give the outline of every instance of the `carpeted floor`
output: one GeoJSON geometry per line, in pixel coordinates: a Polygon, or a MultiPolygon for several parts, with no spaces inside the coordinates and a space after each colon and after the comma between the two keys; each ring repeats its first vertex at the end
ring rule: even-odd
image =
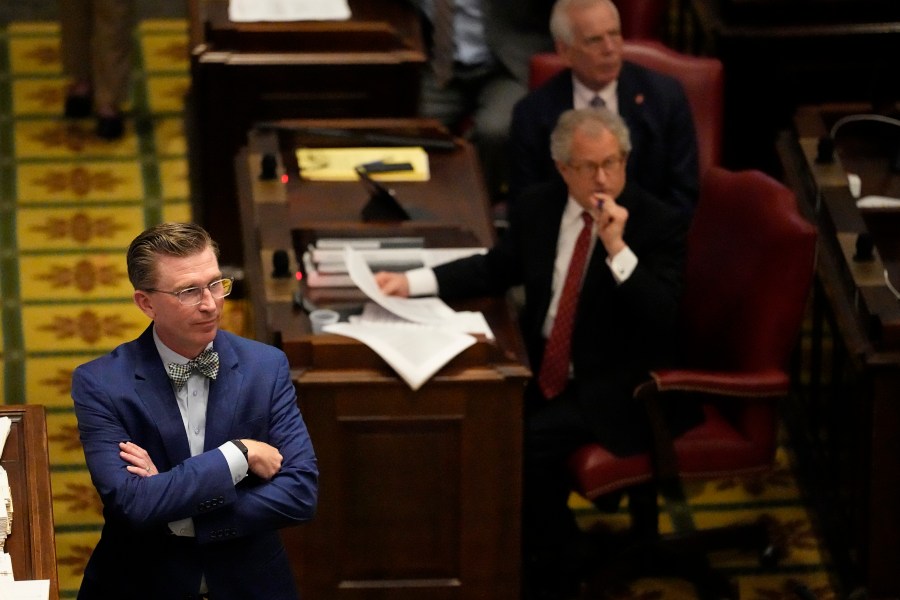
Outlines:
{"type": "MultiPolygon", "coordinates": [[[[100,505],[85,469],[69,393],[70,375],[75,366],[137,335],[148,322],[131,303],[123,256],[127,244],[142,228],[162,220],[190,220],[185,136],[182,124],[183,97],[189,85],[186,25],[182,20],[144,20],[137,31],[139,51],[135,63],[132,112],[125,138],[114,143],[100,141],[91,134],[92,121],[69,123],[60,118],[64,83],[60,71],[56,24],[48,22],[15,22],[0,30],[0,289],[2,296],[0,379],[5,404],[29,403],[47,406],[60,588],[65,599],[75,597],[85,562],[98,536],[101,522],[100,505]]],[[[751,555],[724,552],[715,562],[736,576],[743,599],[768,600],[795,598],[787,582],[793,578],[806,584],[818,599],[837,598],[823,553],[791,471],[789,451],[782,450],[777,470],[759,478],[719,481],[689,488],[691,508],[698,526],[767,517],[790,552],[774,572],[762,572],[751,555]]],[[[646,579],[610,597],[649,600],[675,600],[694,596],[686,583],[646,579]]],[[[586,527],[602,519],[612,527],[625,527],[626,513],[599,516],[586,502],[572,498],[586,527]]],[[[231,303],[224,327],[240,333],[244,321],[241,304],[231,303]]]]}

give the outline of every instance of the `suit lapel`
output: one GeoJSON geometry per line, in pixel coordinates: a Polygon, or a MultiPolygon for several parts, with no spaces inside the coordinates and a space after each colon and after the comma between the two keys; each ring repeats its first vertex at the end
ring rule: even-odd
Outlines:
{"type": "Polygon", "coordinates": [[[553,274],[561,220],[567,201],[568,193],[564,185],[560,184],[552,186],[552,191],[540,200],[539,210],[539,217],[533,220],[536,224],[535,235],[531,236],[527,246],[530,258],[526,261],[534,270],[535,281],[539,282],[535,289],[539,294],[534,300],[534,307],[538,310],[536,314],[545,315],[550,304],[553,274]]]}
{"type": "Polygon", "coordinates": [[[205,450],[216,447],[231,439],[235,424],[235,414],[238,404],[237,399],[242,397],[243,376],[239,369],[237,356],[229,340],[223,333],[219,332],[214,342],[214,348],[219,355],[220,367],[217,379],[210,381],[206,420],[206,431],[204,445],[205,450]]]}
{"type": "Polygon", "coordinates": [[[178,464],[190,457],[190,449],[184,425],[170,381],[161,360],[153,339],[151,324],[138,340],[139,355],[135,370],[135,392],[144,404],[153,424],[158,430],[171,465],[178,464]]]}

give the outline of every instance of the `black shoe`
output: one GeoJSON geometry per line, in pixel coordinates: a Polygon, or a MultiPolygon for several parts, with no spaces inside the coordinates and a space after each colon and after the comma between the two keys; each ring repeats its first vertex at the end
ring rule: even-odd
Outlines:
{"type": "Polygon", "coordinates": [[[115,140],[121,138],[124,133],[124,117],[120,114],[115,116],[100,116],[97,118],[96,135],[102,139],[111,140],[115,140]]]}
{"type": "Polygon", "coordinates": [[[91,116],[93,100],[91,95],[77,95],[71,94],[66,97],[64,107],[64,116],[68,118],[83,118],[91,116]]]}

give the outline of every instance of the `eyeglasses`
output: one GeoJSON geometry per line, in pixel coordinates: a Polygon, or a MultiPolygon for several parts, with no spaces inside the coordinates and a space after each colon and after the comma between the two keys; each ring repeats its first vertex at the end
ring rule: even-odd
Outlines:
{"type": "Polygon", "coordinates": [[[589,161],[579,163],[569,162],[568,166],[574,170],[579,176],[595,178],[600,170],[607,176],[612,175],[623,163],[625,159],[624,153],[619,155],[608,158],[599,164],[589,161]]]}
{"type": "Polygon", "coordinates": [[[224,298],[230,294],[233,288],[234,277],[229,277],[214,281],[205,286],[197,287],[191,287],[178,291],[168,291],[149,288],[143,291],[162,293],[175,296],[181,304],[188,306],[195,306],[201,303],[203,298],[203,293],[205,289],[209,290],[211,295],[215,299],[224,298]]]}

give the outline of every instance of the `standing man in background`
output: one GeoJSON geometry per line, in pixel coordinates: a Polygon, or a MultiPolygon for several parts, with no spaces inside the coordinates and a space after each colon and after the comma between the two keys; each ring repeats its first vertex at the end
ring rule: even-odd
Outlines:
{"type": "Polygon", "coordinates": [[[492,201],[497,202],[504,196],[509,174],[506,146],[512,108],[527,92],[529,63],[532,54],[552,49],[548,26],[551,0],[523,0],[517,3],[506,0],[418,0],[431,55],[428,69],[423,73],[420,114],[425,117],[438,119],[454,131],[459,131],[461,124],[471,119],[471,130],[466,133],[478,150],[492,201]]]}
{"type": "Polygon", "coordinates": [[[134,303],[153,321],[138,339],[121,345],[112,352],[77,368],[73,375],[72,394],[87,465],[103,505],[105,523],[99,541],[87,565],[78,598],[82,600],[131,599],[297,600],[292,570],[276,529],[310,520],[316,510],[318,469],[315,454],[298,406],[287,359],[279,349],[218,330],[224,298],[231,292],[233,280],[223,277],[217,261],[217,246],[204,229],[194,224],[166,223],[148,229],[132,241],[127,254],[128,276],[134,288],[134,303]]]}
{"type": "Polygon", "coordinates": [[[656,196],[670,202],[686,215],[691,214],[698,198],[699,188],[698,150],[692,112],[681,84],[673,78],[623,60],[623,41],[618,9],[611,0],[558,0],[552,11],[550,27],[558,53],[569,67],[530,93],[515,106],[510,132],[510,152],[513,171],[509,182],[512,201],[529,185],[559,177],[549,150],[549,136],[560,114],[569,109],[602,106],[620,115],[629,128],[632,146],[628,167],[629,180],[640,185],[656,196]]]}

